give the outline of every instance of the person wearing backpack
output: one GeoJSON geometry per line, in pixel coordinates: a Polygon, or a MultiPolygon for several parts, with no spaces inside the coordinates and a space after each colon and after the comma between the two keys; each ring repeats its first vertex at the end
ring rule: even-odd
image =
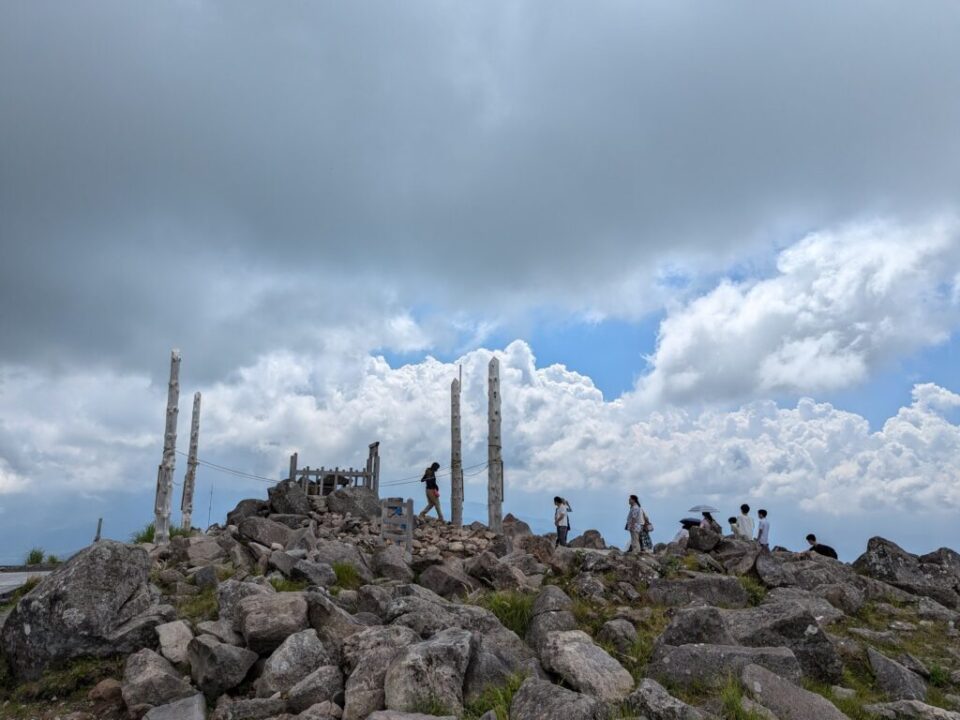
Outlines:
{"type": "Polygon", "coordinates": [[[555,508],[555,523],[557,536],[556,541],[556,546],[567,546],[567,539],[570,529],[569,512],[573,512],[570,504],[563,498],[557,496],[554,498],[555,508]]]}
{"type": "Polygon", "coordinates": [[[436,509],[437,515],[440,521],[444,521],[440,500],[440,494],[436,476],[436,472],[440,467],[439,463],[434,462],[426,469],[421,481],[425,484],[426,505],[419,514],[419,518],[425,518],[427,513],[432,509],[436,509]]]}
{"type": "Polygon", "coordinates": [[[652,552],[653,545],[650,536],[653,526],[641,505],[636,495],[630,495],[629,500],[629,509],[625,528],[630,534],[630,544],[625,552],[652,552]]]}

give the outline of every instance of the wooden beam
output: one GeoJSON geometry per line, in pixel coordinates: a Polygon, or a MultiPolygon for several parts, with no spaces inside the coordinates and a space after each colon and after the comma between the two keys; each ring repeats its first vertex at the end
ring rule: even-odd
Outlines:
{"type": "Polygon", "coordinates": [[[158,469],[157,489],[155,503],[155,544],[162,545],[169,543],[169,526],[176,446],[179,392],[179,374],[181,355],[179,349],[172,349],[171,354],[171,361],[166,414],[166,420],[162,461],[158,469]]]}
{"type": "Polygon", "coordinates": [[[186,474],[184,479],[181,506],[182,519],[181,524],[183,529],[187,531],[191,530],[194,492],[196,474],[200,416],[201,398],[201,392],[196,392],[194,396],[191,425],[191,431],[186,474]]]}
{"type": "Polygon", "coordinates": [[[499,362],[494,356],[488,365],[488,525],[491,532],[502,533],[503,473],[501,430],[501,404],[499,362]]]}

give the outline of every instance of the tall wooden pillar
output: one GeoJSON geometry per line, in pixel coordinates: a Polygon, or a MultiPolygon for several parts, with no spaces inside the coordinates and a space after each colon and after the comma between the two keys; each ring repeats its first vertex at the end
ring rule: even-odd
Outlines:
{"type": "Polygon", "coordinates": [[[162,461],[158,469],[157,489],[155,503],[155,544],[162,545],[169,542],[169,526],[171,507],[171,500],[175,462],[179,391],[179,371],[181,359],[180,351],[174,348],[171,352],[171,363],[166,414],[166,421],[162,461]]]}
{"type": "Polygon", "coordinates": [[[194,396],[191,424],[191,431],[188,455],[187,468],[183,484],[183,489],[181,505],[182,521],[182,528],[189,532],[192,527],[192,517],[197,461],[201,400],[201,392],[196,392],[194,396]]]}
{"type": "Polygon", "coordinates": [[[494,356],[489,363],[488,374],[488,525],[491,532],[502,533],[503,471],[501,433],[501,406],[499,360],[494,356]]]}
{"type": "Polygon", "coordinates": [[[462,460],[461,421],[461,384],[459,379],[453,379],[451,387],[451,522],[456,527],[462,527],[463,521],[463,508],[464,494],[462,460]]]}

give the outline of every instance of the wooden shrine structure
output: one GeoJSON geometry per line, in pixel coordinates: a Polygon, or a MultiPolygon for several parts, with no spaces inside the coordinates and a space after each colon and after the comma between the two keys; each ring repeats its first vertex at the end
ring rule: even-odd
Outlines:
{"type": "Polygon", "coordinates": [[[368,446],[369,454],[364,468],[325,468],[298,467],[298,453],[293,453],[290,458],[290,467],[288,479],[297,482],[306,494],[325,496],[330,494],[339,488],[348,486],[369,488],[379,495],[380,460],[379,451],[379,442],[374,442],[368,446]]]}

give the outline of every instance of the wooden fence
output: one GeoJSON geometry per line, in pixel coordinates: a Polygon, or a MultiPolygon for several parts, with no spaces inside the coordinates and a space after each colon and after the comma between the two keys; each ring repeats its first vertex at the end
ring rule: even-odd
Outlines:
{"type": "Polygon", "coordinates": [[[379,441],[369,445],[369,452],[365,468],[325,468],[298,467],[298,452],[291,455],[288,479],[298,482],[306,494],[327,496],[342,486],[365,487],[379,494],[380,459],[379,452],[379,441]]]}

